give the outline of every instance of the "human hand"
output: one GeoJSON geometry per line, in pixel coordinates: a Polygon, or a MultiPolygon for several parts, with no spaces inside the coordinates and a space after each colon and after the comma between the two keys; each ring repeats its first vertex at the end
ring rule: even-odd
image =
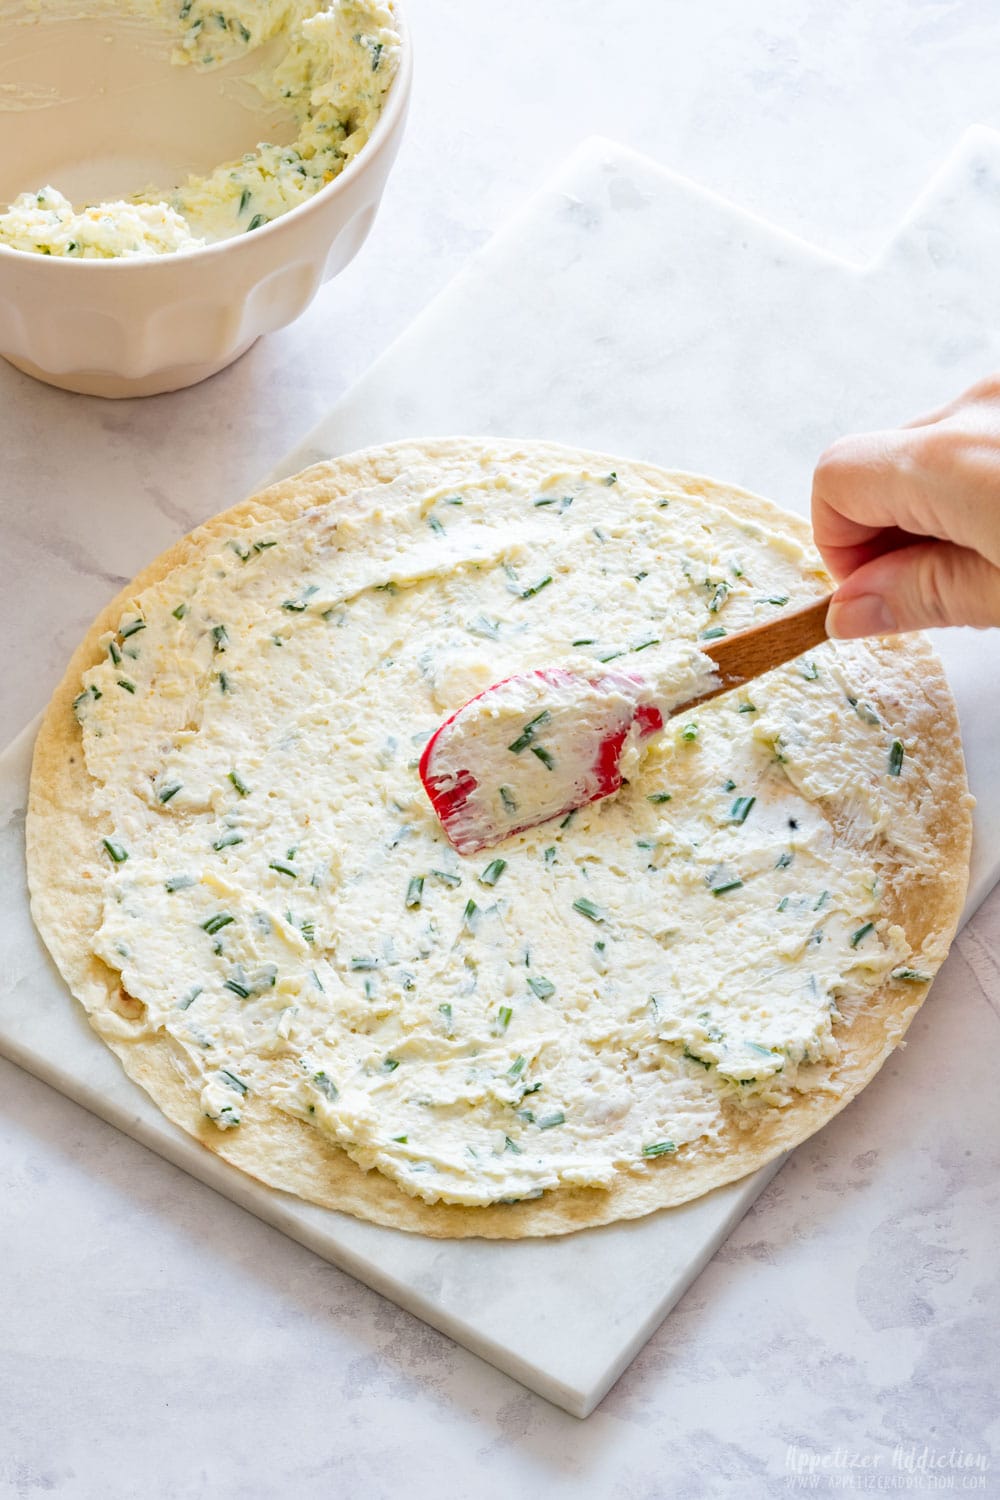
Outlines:
{"type": "Polygon", "coordinates": [[[815,540],[826,563],[839,584],[828,614],[827,629],[832,636],[846,638],[949,625],[1000,626],[1000,376],[981,381],[948,405],[901,428],[840,438],[820,458],[813,479],[812,517],[815,540]]]}

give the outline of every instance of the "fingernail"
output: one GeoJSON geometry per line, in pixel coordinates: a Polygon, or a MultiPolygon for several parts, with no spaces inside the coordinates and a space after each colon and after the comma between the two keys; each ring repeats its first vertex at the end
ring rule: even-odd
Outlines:
{"type": "Polygon", "coordinates": [[[890,634],[897,632],[897,623],[892,611],[884,598],[873,594],[862,594],[842,601],[835,598],[828,610],[826,622],[827,633],[832,637],[845,639],[890,634]]]}

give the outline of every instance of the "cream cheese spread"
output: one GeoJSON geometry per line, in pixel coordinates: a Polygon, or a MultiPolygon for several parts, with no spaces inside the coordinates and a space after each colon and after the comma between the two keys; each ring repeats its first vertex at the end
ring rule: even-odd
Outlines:
{"type": "Polygon", "coordinates": [[[918,869],[928,841],[908,791],[906,733],[877,702],[876,666],[865,646],[832,644],[674,723],[637,759],[620,793],[475,856],[451,848],[418,782],[420,750],[442,719],[492,682],[560,662],[583,672],[620,671],[749,625],[821,589],[818,561],[794,541],[637,474],[471,460],[442,478],[430,465],[280,524],[250,520],[137,596],[104,641],[105,659],[86,673],[76,705],[103,848],[102,921],[92,951],[121,978],[119,1010],[94,1019],[112,1037],[165,1036],[204,1113],[219,1130],[236,1131],[255,1100],[297,1117],[425,1201],[475,1205],[532,1197],[564,1184],[603,1185],[715,1140],[734,1110],[749,1124],[811,1087],[811,1065],[838,1057],[838,1024],[880,984],[929,978],[882,910],[877,847],[896,839],[918,869]]]}
{"type": "Polygon", "coordinates": [[[20,194],[0,216],[0,244],[33,253],[81,258],[109,258],[186,251],[255,230],[308,199],[337,176],[368,142],[398,67],[400,39],[390,4],[372,0],[238,0],[222,6],[208,0],[133,0],[128,9],[149,17],[177,38],[173,61],[203,70],[216,69],[278,38],[284,48],[276,64],[251,78],[265,100],[286,105],[299,125],[292,145],[259,144],[254,152],[169,188],[143,188],[129,198],[76,208],[53,185],[20,194]]]}

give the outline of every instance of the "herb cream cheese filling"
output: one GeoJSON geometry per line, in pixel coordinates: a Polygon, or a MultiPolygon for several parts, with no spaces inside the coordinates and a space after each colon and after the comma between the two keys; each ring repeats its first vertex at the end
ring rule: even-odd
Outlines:
{"type": "Polygon", "coordinates": [[[176,38],[173,61],[205,71],[217,69],[271,42],[284,46],[275,64],[250,78],[264,99],[287,107],[299,125],[291,145],[258,144],[256,151],[171,187],[142,188],[126,200],[104,201],[77,208],[53,185],[20,194],[0,216],[0,243],[22,251],[79,258],[110,258],[193,250],[258,228],[304,202],[336,177],[368,142],[398,67],[400,43],[391,4],[370,0],[234,0],[221,6],[214,0],[131,0],[128,11],[148,18],[176,38]]]}
{"type": "Polygon", "coordinates": [[[438,826],[416,774],[421,747],[442,718],[493,681],[558,662],[586,671],[646,662],[763,619],[822,588],[818,560],[791,539],[634,476],[471,462],[455,484],[419,470],[278,526],[250,523],[135,598],[75,701],[106,859],[102,921],[92,951],[121,976],[119,1008],[96,1019],[107,1034],[163,1036],[216,1127],[235,1131],[255,1099],[299,1118],[424,1201],[476,1205],[535,1196],[564,1184],[608,1186],[618,1173],[663,1170],[660,1158],[710,1145],[733,1114],[748,1126],[811,1087],[810,1065],[838,1057],[838,1024],[881,984],[928,978],[881,910],[877,846],[925,843],[907,798],[904,734],[875,704],[874,663],[863,646],[830,644],[738,692],[703,705],[631,759],[621,793],[474,856],[458,856],[438,826]]]}

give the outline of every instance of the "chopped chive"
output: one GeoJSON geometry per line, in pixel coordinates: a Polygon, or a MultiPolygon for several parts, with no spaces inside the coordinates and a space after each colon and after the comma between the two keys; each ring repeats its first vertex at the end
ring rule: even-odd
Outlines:
{"type": "Polygon", "coordinates": [[[519,1055],[511,1065],[507,1072],[509,1077],[516,1080],[524,1070],[526,1063],[526,1059],[524,1055],[519,1055]]]}
{"type": "Polygon", "coordinates": [[[736,789],[736,783],[732,778],[728,778],[722,785],[722,789],[725,791],[731,791],[736,789]]]}
{"type": "Polygon", "coordinates": [[[864,924],[853,933],[849,941],[852,948],[857,948],[860,942],[874,930],[874,923],[870,921],[864,924]]]}
{"type": "Polygon", "coordinates": [[[682,740],[689,742],[697,741],[699,730],[697,723],[692,722],[685,725],[681,733],[682,740]]]}
{"type": "Polygon", "coordinates": [[[639,643],[631,647],[632,652],[637,653],[655,645],[660,644],[660,638],[656,637],[646,639],[639,643]]]}
{"type": "Polygon", "coordinates": [[[582,638],[574,640],[571,644],[575,648],[595,644],[596,642],[594,638],[582,638]]]}
{"type": "Polygon", "coordinates": [[[513,1013],[512,1007],[508,1006],[501,1006],[498,1010],[497,1016],[494,1028],[495,1032],[505,1032],[509,1026],[513,1013]]]}
{"type": "Polygon", "coordinates": [[[932,981],[933,975],[908,967],[903,967],[892,971],[891,978],[897,981],[919,983],[928,983],[932,981]]]}
{"type": "Polygon", "coordinates": [[[605,919],[605,912],[587,897],[577,898],[572,904],[573,909],[596,923],[602,923],[605,919]]]}
{"type": "Polygon", "coordinates": [[[182,788],[182,783],[171,783],[160,790],[158,794],[158,800],[163,804],[169,802],[182,788]]]}
{"type": "Polygon", "coordinates": [[[382,1071],[388,1073],[394,1072],[400,1065],[399,1060],[391,1056],[387,1056],[383,1059],[382,1066],[382,1071]]]}
{"type": "Polygon", "coordinates": [[[269,222],[268,218],[260,213],[256,213],[248,224],[246,233],[257,229],[269,222]]]}
{"type": "Polygon", "coordinates": [[[738,705],[738,713],[754,713],[757,711],[755,705],[749,702],[743,702],[738,705]]]}
{"type": "Polygon", "coordinates": [[[537,975],[528,975],[528,985],[536,996],[543,1001],[549,999],[555,992],[556,987],[552,982],[543,976],[537,975]]]}
{"type": "Polygon", "coordinates": [[[786,894],[778,904],[777,909],[778,912],[783,912],[788,908],[790,899],[786,894]]]}
{"type": "Polygon", "coordinates": [[[817,680],[819,676],[818,668],[812,660],[807,659],[803,664],[800,670],[800,675],[806,680],[817,680]]]}
{"type": "Polygon", "coordinates": [[[513,813],[517,811],[517,803],[508,787],[502,785],[499,789],[499,795],[505,811],[509,813],[513,813]]]}
{"type": "Polygon", "coordinates": [[[522,1148],[517,1145],[510,1137],[505,1135],[505,1145],[504,1149],[508,1150],[514,1154],[522,1154],[522,1148]]]}
{"type": "Polygon", "coordinates": [[[556,1111],[548,1115],[539,1117],[536,1122],[539,1129],[544,1130],[563,1124],[565,1121],[565,1114],[561,1111],[556,1111]]]}
{"type": "Polygon", "coordinates": [[[437,880],[448,887],[455,888],[461,885],[461,877],[453,873],[436,869],[432,869],[430,873],[437,880]]]}
{"type": "Polygon", "coordinates": [[[310,585],[302,591],[298,599],[283,600],[282,609],[289,612],[298,613],[304,612],[308,606],[308,602],[319,590],[319,585],[310,585]]]}
{"type": "Polygon", "coordinates": [[[129,854],[121,844],[113,840],[103,837],[102,842],[105,849],[112,861],[117,864],[123,863],[129,858],[129,854]]]}
{"type": "Polygon", "coordinates": [[[744,823],[756,801],[755,796],[745,796],[735,799],[730,810],[730,821],[739,824],[744,823]]]}
{"type": "Polygon", "coordinates": [[[506,747],[513,753],[519,754],[531,744],[537,728],[549,722],[552,714],[547,710],[543,710],[532,719],[526,723],[520,735],[506,747]]]}
{"type": "Polygon", "coordinates": [[[260,553],[265,550],[273,547],[277,545],[277,541],[270,539],[262,539],[253,542],[253,551],[260,553]]]}
{"type": "Polygon", "coordinates": [[[713,613],[718,613],[727,598],[731,588],[727,582],[720,582],[716,587],[712,599],[709,604],[709,611],[713,613]]]}
{"type": "Polygon", "coordinates": [[[201,986],[195,986],[187,995],[177,1002],[177,1008],[181,1010],[187,1010],[198,996],[204,992],[201,986]]]}
{"type": "Polygon", "coordinates": [[[298,872],[291,866],[281,861],[273,861],[269,863],[268,867],[291,878],[298,879],[298,872]]]}
{"type": "Polygon", "coordinates": [[[676,1152],[677,1146],[672,1141],[663,1141],[644,1145],[642,1148],[642,1155],[647,1158],[653,1158],[676,1152]]]}
{"type": "Polygon", "coordinates": [[[378,961],[375,957],[367,956],[358,956],[350,958],[350,969],[353,971],[369,971],[377,969],[378,965],[378,961]]]}
{"type": "Polygon", "coordinates": [[[185,617],[188,611],[188,605],[183,602],[175,607],[171,612],[172,616],[179,621],[185,617]]]}
{"type": "Polygon", "coordinates": [[[319,1090],[332,1102],[336,1100],[339,1092],[334,1082],[324,1070],[320,1070],[312,1075],[312,1081],[319,1090]]]}
{"type": "Polygon", "coordinates": [[[624,649],[611,648],[613,649],[600,652],[597,657],[598,661],[604,664],[619,658],[626,653],[624,649]]]}
{"type": "Polygon", "coordinates": [[[762,601],[766,603],[778,607],[782,607],[788,604],[789,600],[789,595],[771,595],[762,601]]]}
{"type": "Polygon", "coordinates": [[[572,809],[561,821],[559,825],[561,829],[566,829],[571,825],[576,816],[578,809],[572,809]]]}
{"type": "Polygon", "coordinates": [[[828,898],[829,894],[828,890],[823,890],[814,904],[813,909],[815,911],[821,910],[828,898]]]}
{"type": "Polygon", "coordinates": [[[226,926],[232,924],[236,919],[230,914],[225,912],[221,912],[214,915],[201,924],[204,931],[210,935],[214,935],[226,926]]]}
{"type": "Polygon", "coordinates": [[[453,1014],[451,1003],[441,1003],[438,1007],[438,1011],[442,1016],[449,1031],[451,1030],[453,1014]]]}
{"type": "Polygon", "coordinates": [[[218,680],[221,693],[227,693],[230,689],[230,680],[226,672],[220,671],[218,675],[218,680]]]}
{"type": "Polygon", "coordinates": [[[783,851],[779,857],[774,868],[779,869],[787,868],[792,862],[794,855],[794,851],[783,851]]]}
{"type": "Polygon", "coordinates": [[[474,932],[480,912],[476,902],[470,898],[466,904],[463,915],[463,925],[468,932],[474,932]]]}
{"type": "Polygon", "coordinates": [[[230,830],[221,835],[219,839],[213,842],[212,849],[218,852],[228,847],[236,846],[244,842],[244,838],[242,834],[235,830],[230,830]]]}
{"type": "Polygon", "coordinates": [[[740,878],[735,878],[711,887],[712,894],[718,897],[723,894],[743,886],[744,882],[740,878]]]}
{"type": "Polygon", "coordinates": [[[249,788],[242,779],[239,773],[235,770],[231,770],[228,774],[228,779],[241,797],[246,797],[249,793],[249,788]]]}
{"type": "Polygon", "coordinates": [[[251,991],[239,979],[231,978],[225,981],[223,987],[235,994],[240,998],[245,999],[249,997],[251,991]]]}
{"type": "Polygon", "coordinates": [[[219,1068],[219,1076],[232,1088],[243,1095],[248,1094],[248,1085],[236,1075],[225,1069],[219,1068]]]}
{"type": "Polygon", "coordinates": [[[421,906],[424,881],[424,876],[414,876],[409,879],[405,899],[405,906],[410,909],[418,908],[421,906]]]}
{"type": "Polygon", "coordinates": [[[125,626],[120,627],[118,633],[123,640],[146,628],[146,623],[142,618],[138,618],[125,626]]]}
{"type": "Polygon", "coordinates": [[[900,775],[905,753],[904,746],[901,740],[896,738],[891,743],[888,761],[888,774],[896,778],[900,775]]]}
{"type": "Polygon", "coordinates": [[[535,583],[520,591],[520,597],[523,599],[529,599],[535,596],[539,593],[553,581],[552,575],[547,575],[535,583]]]}
{"type": "Polygon", "coordinates": [[[556,862],[556,846],[548,846],[543,852],[545,864],[550,867],[556,862]]]}
{"type": "Polygon", "coordinates": [[[391,1138],[393,1142],[408,1144],[408,1135],[402,1134],[391,1138]]]}
{"type": "Polygon", "coordinates": [[[218,624],[212,627],[211,634],[213,642],[213,648],[216,653],[224,652],[228,649],[229,639],[227,630],[225,624],[218,624]]]}
{"type": "Polygon", "coordinates": [[[552,755],[545,747],[538,745],[532,745],[530,748],[532,753],[540,760],[547,770],[551,771],[554,769],[555,761],[552,755]]]}
{"type": "Polygon", "coordinates": [[[672,798],[672,794],[668,792],[659,792],[647,795],[646,800],[650,803],[658,805],[668,803],[672,798]]]}
{"type": "Polygon", "coordinates": [[[242,214],[249,205],[252,195],[250,189],[245,187],[241,193],[238,210],[238,214],[242,214]]]}
{"type": "Polygon", "coordinates": [[[490,887],[495,886],[507,866],[507,862],[499,858],[491,862],[478,877],[480,884],[490,887]]]}
{"type": "Polygon", "coordinates": [[[618,477],[616,471],[612,471],[603,481],[605,486],[610,487],[617,483],[618,477]]]}
{"type": "Polygon", "coordinates": [[[122,654],[113,638],[108,644],[108,651],[110,659],[114,665],[120,665],[122,658],[122,654]]]}
{"type": "Polygon", "coordinates": [[[726,628],[722,626],[715,626],[700,632],[699,640],[708,640],[717,639],[726,636],[728,632],[726,628]]]}
{"type": "Polygon", "coordinates": [[[136,691],[136,686],[134,682],[128,679],[122,678],[117,679],[117,685],[129,693],[134,695],[136,691]]]}
{"type": "Polygon", "coordinates": [[[863,700],[848,699],[861,721],[870,726],[877,727],[882,727],[882,720],[871,704],[863,700]]]}
{"type": "Polygon", "coordinates": [[[178,875],[167,879],[164,884],[167,892],[172,893],[182,889],[193,887],[197,882],[194,877],[187,875],[178,875]]]}

